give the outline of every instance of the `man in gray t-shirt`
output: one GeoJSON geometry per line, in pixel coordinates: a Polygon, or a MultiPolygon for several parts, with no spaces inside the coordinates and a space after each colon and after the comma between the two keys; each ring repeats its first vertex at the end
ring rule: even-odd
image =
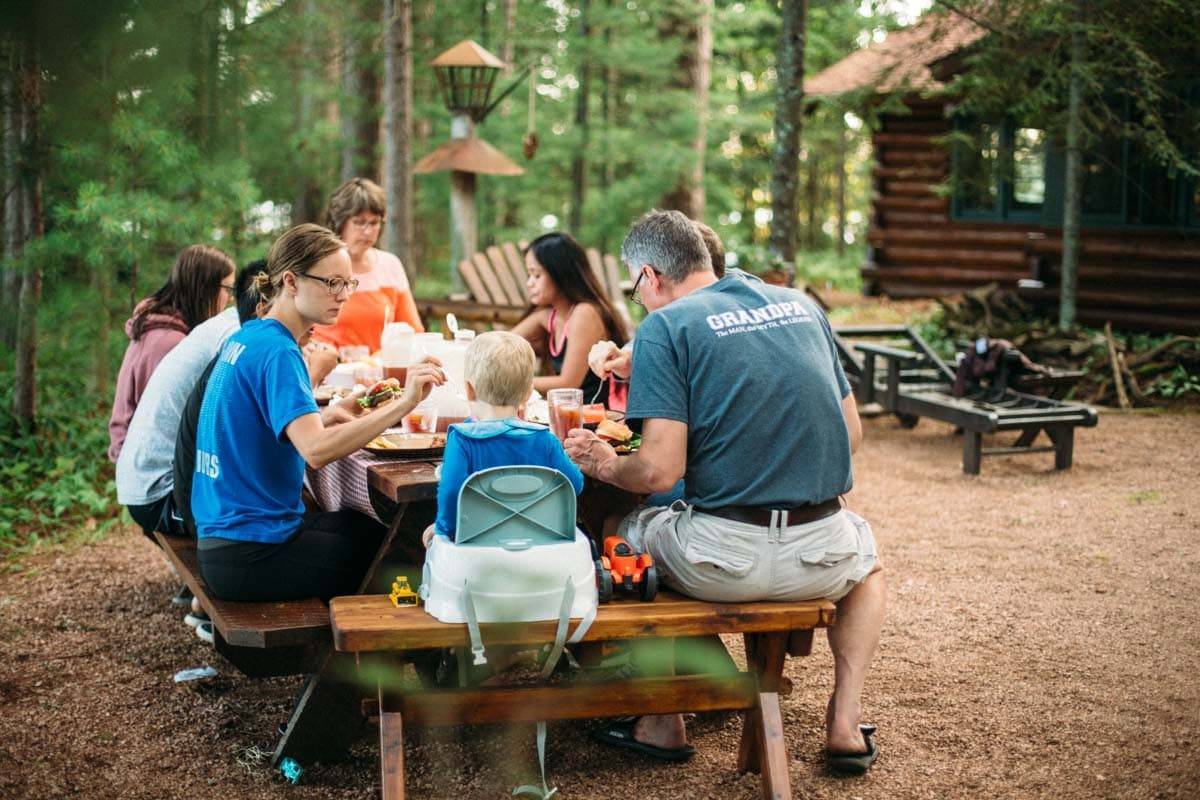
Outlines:
{"type": "MultiPolygon", "coordinates": [[[[884,613],[885,588],[870,527],[864,519],[842,508],[838,497],[852,487],[851,455],[862,435],[854,398],[839,363],[828,321],[802,292],[730,276],[718,280],[694,224],[679,212],[653,212],[635,224],[621,247],[649,314],[637,332],[632,359],[632,380],[627,417],[643,420],[643,444],[636,454],[622,458],[588,430],[571,431],[566,450],[587,474],[635,493],[663,492],[685,477],[685,499],[668,507],[643,507],[622,521],[622,531],[635,547],[650,553],[666,581],[685,594],[712,601],[801,600],[828,597],[838,603],[838,624],[828,633],[836,670],[827,731],[827,764],[832,771],[862,773],[878,755],[871,728],[860,726],[860,700],[865,674],[877,644],[884,613]]],[[[607,742],[670,759],[687,758],[686,734],[680,715],[642,717],[634,725],[615,723],[599,734],[607,742]]]]}

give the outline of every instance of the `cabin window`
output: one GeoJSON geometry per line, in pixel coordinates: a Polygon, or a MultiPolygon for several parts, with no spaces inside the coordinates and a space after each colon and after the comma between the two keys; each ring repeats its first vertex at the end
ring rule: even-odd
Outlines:
{"type": "Polygon", "coordinates": [[[1036,220],[1040,216],[1046,193],[1046,137],[1044,129],[1015,125],[1010,121],[959,120],[957,127],[960,135],[953,157],[954,184],[955,188],[952,206],[956,217],[983,220],[1036,220]]]}
{"type": "MultiPolygon", "coordinates": [[[[960,118],[954,122],[958,135],[952,155],[952,214],[955,219],[987,221],[1035,223],[1051,227],[1061,227],[1065,194],[1065,151],[1050,142],[1044,130],[1008,121],[983,121],[960,118]]],[[[1139,156],[1138,148],[1128,141],[1112,140],[1090,146],[1083,159],[1082,224],[1095,227],[1109,226],[1200,227],[1200,182],[1139,156]]]]}
{"type": "Polygon", "coordinates": [[[1012,206],[1023,209],[1040,208],[1045,200],[1045,172],[1046,162],[1045,131],[1035,128],[1021,127],[1014,130],[1012,147],[1013,165],[1012,188],[1012,206]]]}

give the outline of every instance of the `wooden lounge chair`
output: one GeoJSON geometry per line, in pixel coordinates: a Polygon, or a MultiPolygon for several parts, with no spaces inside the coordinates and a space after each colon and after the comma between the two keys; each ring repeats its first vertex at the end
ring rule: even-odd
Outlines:
{"type": "Polygon", "coordinates": [[[901,326],[842,326],[835,333],[842,364],[860,405],[878,404],[885,412],[895,414],[903,427],[914,427],[922,416],[950,423],[963,430],[963,472],[978,475],[983,456],[1054,452],[1056,469],[1067,469],[1072,465],[1074,427],[1094,427],[1099,420],[1094,408],[1004,387],[985,387],[969,390],[962,398],[953,395],[955,373],[912,328],[901,326]],[[983,448],[982,435],[1014,430],[1020,433],[1012,445],[983,448]],[[1044,430],[1052,444],[1035,447],[1034,441],[1044,430]],[[855,340],[883,338],[888,344],[855,340]]]}
{"type": "MultiPolygon", "coordinates": [[[[525,243],[502,243],[475,254],[459,263],[458,269],[468,290],[468,294],[447,299],[416,299],[421,317],[439,319],[452,312],[461,320],[493,327],[511,327],[524,316],[528,307],[525,284],[526,272],[522,251],[525,243]]],[[[626,293],[632,289],[631,283],[624,278],[616,258],[611,255],[603,255],[592,247],[586,250],[589,265],[612,301],[629,334],[634,326],[626,305],[626,293]]]]}

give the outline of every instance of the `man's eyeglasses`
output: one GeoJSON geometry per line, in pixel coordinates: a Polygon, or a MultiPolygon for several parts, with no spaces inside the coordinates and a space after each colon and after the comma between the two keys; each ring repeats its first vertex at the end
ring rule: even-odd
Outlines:
{"type": "Polygon", "coordinates": [[[384,221],[382,218],[376,217],[368,219],[352,218],[349,220],[350,224],[359,229],[362,230],[381,227],[384,221]]]}
{"type": "Polygon", "coordinates": [[[328,278],[302,273],[297,273],[299,277],[305,278],[320,282],[325,285],[330,295],[335,297],[348,290],[351,294],[358,289],[359,283],[358,279],[346,279],[339,276],[328,278]]]}
{"type": "Polygon", "coordinates": [[[632,302],[640,306],[644,307],[644,303],[638,291],[640,284],[645,276],[645,271],[646,267],[643,267],[633,285],[630,298],[632,302]]]}

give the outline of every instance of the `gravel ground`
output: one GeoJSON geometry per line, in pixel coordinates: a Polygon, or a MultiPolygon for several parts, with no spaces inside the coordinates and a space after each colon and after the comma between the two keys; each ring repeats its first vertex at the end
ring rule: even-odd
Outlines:
{"type": "MultiPolygon", "coordinates": [[[[1198,545],[1200,415],[1104,413],[1099,427],[1078,434],[1075,469],[1056,474],[1049,455],[986,460],[978,478],[959,472],[960,442],[949,427],[927,421],[907,432],[888,419],[868,420],[851,505],[874,524],[890,584],[889,615],[864,699],[867,719],[880,725],[881,759],[866,778],[839,781],[822,775],[820,725],[833,669],[821,634],[811,658],[788,662],[795,692],[782,700],[795,793],[815,798],[1192,798],[1200,796],[1200,764],[1192,739],[1200,725],[1200,629],[1198,545]]],[[[378,748],[366,738],[348,763],[310,768],[302,786],[287,786],[265,763],[272,732],[289,710],[299,678],[252,681],[238,675],[187,630],[166,600],[174,589],[164,562],[138,533],[123,531],[99,543],[40,554],[0,580],[0,798],[369,798],[378,795],[378,748]],[[176,670],[209,663],[221,669],[219,678],[181,686],[170,681],[176,670]]],[[[592,745],[579,725],[553,725],[547,761],[564,798],[757,798],[759,778],[734,774],[738,719],[714,714],[691,721],[690,734],[700,753],[689,766],[666,766],[592,745]]],[[[500,798],[534,775],[532,726],[507,729],[492,727],[409,737],[406,755],[411,793],[417,797],[500,798]]]]}

